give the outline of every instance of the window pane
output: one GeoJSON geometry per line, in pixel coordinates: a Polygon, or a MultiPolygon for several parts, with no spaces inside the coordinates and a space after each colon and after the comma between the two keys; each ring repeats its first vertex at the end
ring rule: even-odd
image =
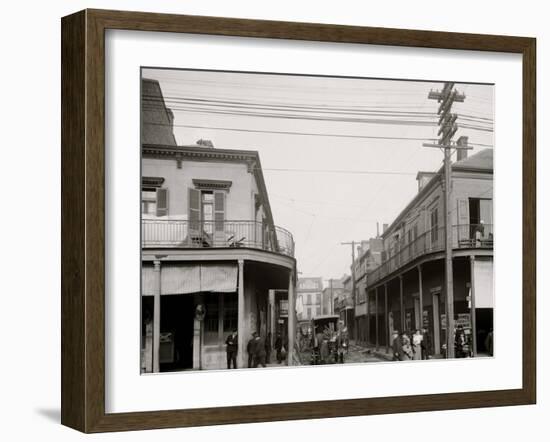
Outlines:
{"type": "Polygon", "coordinates": [[[231,332],[238,328],[238,314],[237,293],[229,293],[224,295],[224,332],[231,332]]]}
{"type": "Polygon", "coordinates": [[[218,342],[219,311],[219,297],[215,294],[207,294],[205,301],[206,312],[204,320],[204,342],[206,345],[210,344],[217,344],[218,342]]]}
{"type": "Polygon", "coordinates": [[[146,190],[148,191],[142,191],[142,214],[156,214],[156,191],[146,190]]]}

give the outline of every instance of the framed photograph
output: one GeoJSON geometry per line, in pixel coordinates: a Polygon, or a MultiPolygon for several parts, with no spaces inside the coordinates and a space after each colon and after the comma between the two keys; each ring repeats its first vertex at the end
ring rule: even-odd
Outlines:
{"type": "Polygon", "coordinates": [[[536,401],[536,277],[535,38],[96,10],[87,10],[62,18],[62,423],[84,433],[529,404],[536,401]]]}

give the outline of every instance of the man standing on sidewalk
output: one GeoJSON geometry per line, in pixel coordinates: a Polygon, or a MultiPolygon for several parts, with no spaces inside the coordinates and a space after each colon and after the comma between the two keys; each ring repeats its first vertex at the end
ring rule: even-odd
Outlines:
{"type": "Polygon", "coordinates": [[[248,368],[253,368],[254,357],[255,353],[256,341],[257,333],[253,331],[251,339],[249,340],[247,344],[248,364],[248,368]]]}
{"type": "Polygon", "coordinates": [[[403,360],[403,356],[402,341],[399,332],[395,330],[392,335],[392,344],[393,360],[396,361],[403,360]]]}
{"type": "Polygon", "coordinates": [[[231,369],[231,365],[233,365],[233,368],[236,369],[236,362],[238,347],[237,330],[233,330],[232,334],[229,335],[226,340],[227,365],[227,369],[231,369]]]}
{"type": "Polygon", "coordinates": [[[257,368],[259,366],[266,367],[266,360],[265,339],[260,335],[256,334],[254,344],[254,349],[253,368],[257,368]]]}

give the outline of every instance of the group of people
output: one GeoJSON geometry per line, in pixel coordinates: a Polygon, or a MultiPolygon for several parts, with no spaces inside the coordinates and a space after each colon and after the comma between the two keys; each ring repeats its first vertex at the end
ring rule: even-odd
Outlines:
{"type": "Polygon", "coordinates": [[[414,360],[423,360],[431,358],[431,337],[429,333],[426,329],[416,329],[414,333],[406,332],[399,333],[398,331],[393,331],[392,344],[393,360],[399,361],[414,360]]]}
{"type": "Polygon", "coordinates": [[[340,363],[344,363],[344,355],[347,353],[349,345],[349,339],[347,329],[341,320],[337,326],[337,330],[331,329],[327,324],[322,331],[316,326],[316,332],[313,338],[313,343],[312,347],[313,351],[312,356],[312,364],[340,363]]]}
{"type": "MultiPolygon", "coordinates": [[[[266,339],[256,332],[253,332],[247,344],[248,364],[248,368],[266,367],[266,364],[270,362],[272,350],[271,343],[271,333],[267,333],[266,339]]],[[[237,368],[237,363],[238,343],[237,330],[235,330],[226,338],[227,369],[237,368]]],[[[286,359],[286,348],[284,340],[280,333],[277,333],[273,347],[275,348],[277,363],[280,364],[286,359]]]]}

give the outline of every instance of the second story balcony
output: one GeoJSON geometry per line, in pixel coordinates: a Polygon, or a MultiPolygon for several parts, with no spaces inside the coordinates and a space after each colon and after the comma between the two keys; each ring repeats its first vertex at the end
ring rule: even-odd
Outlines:
{"type": "Polygon", "coordinates": [[[294,242],[292,234],[288,230],[275,226],[267,225],[261,222],[237,220],[195,221],[183,220],[150,219],[142,219],[142,248],[178,248],[191,249],[214,248],[252,248],[282,254],[287,256],[294,257],[294,242]]]}
{"type": "MultiPolygon", "coordinates": [[[[371,286],[392,273],[423,255],[444,251],[445,247],[445,230],[443,226],[429,230],[412,241],[406,243],[402,241],[395,244],[393,248],[382,264],[371,271],[367,271],[367,286],[371,286]]],[[[494,236],[492,224],[465,224],[452,226],[453,245],[453,249],[477,248],[484,249],[493,249],[494,236]]]]}

